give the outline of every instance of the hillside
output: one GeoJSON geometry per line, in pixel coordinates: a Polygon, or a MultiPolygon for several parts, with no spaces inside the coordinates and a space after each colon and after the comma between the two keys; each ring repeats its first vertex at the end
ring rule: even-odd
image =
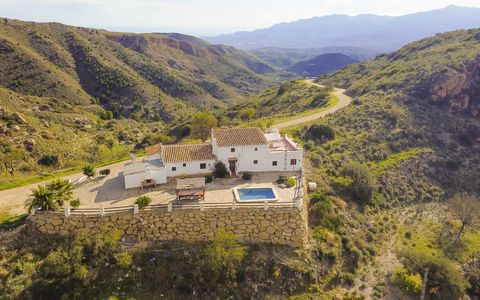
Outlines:
{"type": "Polygon", "coordinates": [[[187,123],[191,115],[201,109],[219,109],[244,101],[252,95],[276,82],[272,68],[251,54],[228,46],[214,45],[196,38],[179,34],[131,34],[68,26],[56,23],[39,23],[2,19],[0,26],[0,132],[2,153],[0,157],[2,177],[1,183],[33,175],[41,176],[47,171],[124,158],[132,148],[148,136],[154,135],[158,139],[169,140],[165,133],[173,127],[187,123]]]}
{"type": "Polygon", "coordinates": [[[235,102],[269,84],[269,79],[259,74],[272,71],[271,67],[263,63],[250,54],[239,51],[231,47],[211,45],[196,38],[174,34],[132,34],[114,33],[101,30],[74,27],[53,23],[32,23],[6,19],[0,27],[1,61],[0,85],[23,94],[56,97],[81,105],[89,105],[94,102],[111,111],[117,116],[128,116],[135,115],[139,118],[169,120],[184,113],[188,114],[191,107],[217,106],[235,102]],[[142,111],[141,107],[148,108],[148,112],[142,111]]]}
{"type": "MultiPolygon", "coordinates": [[[[455,192],[464,191],[476,193],[480,192],[479,170],[477,162],[480,157],[480,136],[478,70],[478,54],[480,50],[480,30],[463,30],[438,35],[408,45],[396,52],[379,57],[372,61],[350,66],[332,75],[327,75],[319,78],[318,83],[337,85],[347,88],[350,94],[357,97],[356,104],[345,110],[343,114],[328,118],[325,122],[336,128],[341,138],[319,147],[329,147],[328,153],[335,153],[335,159],[327,155],[326,163],[321,168],[327,172],[335,172],[329,164],[339,160],[346,161],[353,159],[368,163],[377,174],[380,185],[383,186],[381,193],[383,198],[410,201],[426,201],[440,197],[443,193],[450,195],[455,192]],[[421,176],[415,180],[399,179],[403,176],[421,176]],[[395,172],[382,166],[391,164],[395,172]],[[397,161],[393,158],[401,158],[403,153],[411,153],[397,161]],[[419,191],[419,183],[428,184],[419,191]],[[404,183],[405,187],[400,187],[399,182],[404,183]],[[432,187],[441,193],[433,192],[432,187]]],[[[388,199],[385,204],[390,206],[388,199]]]]}
{"type": "Polygon", "coordinates": [[[357,61],[346,55],[338,53],[326,53],[328,54],[323,54],[309,60],[305,61],[299,62],[290,67],[289,70],[306,77],[317,77],[322,74],[330,73],[338,70],[348,65],[356,63],[357,61]]]}
{"type": "Polygon", "coordinates": [[[339,53],[348,56],[357,61],[364,61],[373,59],[381,53],[370,49],[351,47],[328,47],[318,48],[296,49],[290,49],[267,47],[268,48],[263,48],[248,50],[264,61],[273,66],[286,69],[297,63],[310,60],[320,55],[328,53],[339,53]]]}
{"type": "Polygon", "coordinates": [[[369,48],[381,52],[393,51],[410,42],[441,32],[463,29],[474,28],[480,26],[480,9],[455,6],[450,6],[442,9],[395,17],[372,15],[368,14],[355,16],[339,15],[332,15],[301,20],[288,23],[281,23],[268,28],[247,32],[242,32],[206,38],[210,42],[226,44],[243,49],[253,49],[266,47],[293,48],[342,47],[348,46],[353,47],[369,48]]]}

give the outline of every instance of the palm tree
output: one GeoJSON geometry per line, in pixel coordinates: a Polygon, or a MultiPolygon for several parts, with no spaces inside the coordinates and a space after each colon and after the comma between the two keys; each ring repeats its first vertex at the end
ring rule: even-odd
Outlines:
{"type": "Polygon", "coordinates": [[[52,181],[45,186],[39,185],[37,189],[32,189],[32,192],[25,204],[29,211],[35,208],[39,208],[42,210],[56,210],[62,207],[65,201],[70,201],[73,197],[73,187],[71,183],[65,180],[58,179],[52,181]]]}
{"type": "Polygon", "coordinates": [[[55,210],[59,209],[61,205],[59,203],[55,198],[54,192],[50,189],[45,186],[38,186],[38,188],[32,190],[32,192],[25,204],[30,213],[32,209],[39,208],[44,211],[49,210],[55,210]]]}
{"type": "Polygon", "coordinates": [[[53,192],[55,200],[57,200],[58,201],[60,206],[63,206],[64,202],[72,200],[73,196],[73,186],[70,182],[66,180],[57,179],[52,181],[45,187],[53,192]]]}

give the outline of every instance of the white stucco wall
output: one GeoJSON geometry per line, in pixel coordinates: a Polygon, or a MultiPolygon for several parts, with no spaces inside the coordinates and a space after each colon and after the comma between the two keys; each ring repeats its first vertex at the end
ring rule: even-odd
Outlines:
{"type": "MultiPolygon", "coordinates": [[[[142,187],[141,186],[141,182],[145,179],[146,172],[140,172],[131,174],[124,175],[124,177],[125,189],[142,187]]],[[[150,172],[152,176],[152,177],[156,182],[158,184],[166,183],[167,181],[166,169],[160,169],[159,170],[155,170],[150,172]]]]}
{"type": "Polygon", "coordinates": [[[216,152],[217,158],[223,162],[229,168],[229,158],[237,158],[237,172],[242,172],[246,171],[257,172],[282,171],[296,171],[300,170],[303,158],[303,148],[296,151],[270,151],[266,145],[259,145],[255,146],[247,146],[225,147],[216,147],[216,152]],[[291,159],[297,159],[296,165],[291,165],[291,159]],[[275,167],[272,163],[273,161],[277,161],[277,165],[275,167]],[[235,152],[231,152],[231,148],[235,148],[235,152]],[[255,159],[258,163],[254,163],[255,159]]]}
{"type": "Polygon", "coordinates": [[[215,164],[215,160],[209,160],[205,161],[193,161],[182,163],[183,162],[175,163],[165,163],[166,173],[168,177],[173,177],[185,175],[207,174],[212,172],[215,164]],[[200,163],[206,163],[206,169],[200,169],[200,163]],[[176,171],[172,171],[172,167],[176,167],[176,171]]]}

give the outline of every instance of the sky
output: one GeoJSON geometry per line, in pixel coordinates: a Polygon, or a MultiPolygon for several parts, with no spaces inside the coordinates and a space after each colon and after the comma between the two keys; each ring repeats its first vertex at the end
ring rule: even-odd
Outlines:
{"type": "Polygon", "coordinates": [[[278,23],[332,14],[340,14],[355,15],[367,13],[393,16],[441,8],[451,5],[474,7],[480,7],[480,0],[322,0],[241,0],[237,1],[217,0],[0,0],[0,16],[30,21],[46,22],[51,21],[72,25],[130,32],[178,32],[186,34],[201,36],[209,36],[245,30],[251,30],[268,27],[278,23]]]}

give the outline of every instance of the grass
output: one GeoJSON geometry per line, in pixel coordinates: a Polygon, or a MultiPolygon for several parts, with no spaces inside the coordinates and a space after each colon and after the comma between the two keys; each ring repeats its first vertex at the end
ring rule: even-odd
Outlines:
{"type": "Polygon", "coordinates": [[[2,211],[1,213],[0,211],[0,231],[9,230],[10,230],[19,226],[25,223],[25,221],[28,216],[28,214],[14,215],[12,215],[7,212],[2,211]]]}
{"type": "Polygon", "coordinates": [[[387,169],[398,166],[403,162],[411,159],[423,153],[428,153],[434,151],[429,148],[420,148],[414,147],[416,148],[410,148],[404,151],[396,153],[390,154],[386,159],[379,162],[375,163],[371,166],[372,172],[374,176],[377,176],[387,169]]]}

